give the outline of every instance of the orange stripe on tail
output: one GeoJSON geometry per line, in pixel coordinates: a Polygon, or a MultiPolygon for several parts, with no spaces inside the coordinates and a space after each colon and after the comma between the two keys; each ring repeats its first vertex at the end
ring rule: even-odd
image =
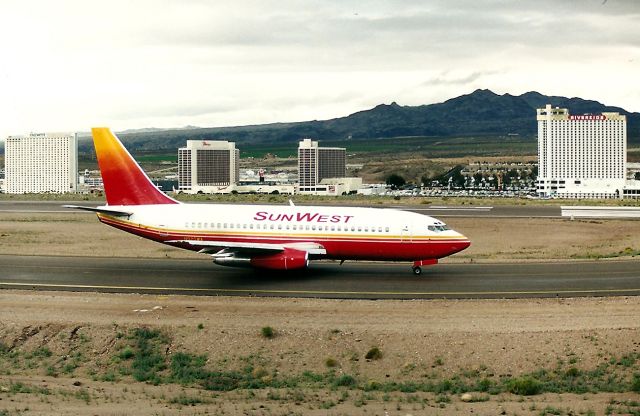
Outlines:
{"type": "Polygon", "coordinates": [[[166,195],[157,188],[129,153],[118,138],[107,128],[91,128],[97,157],[104,185],[105,193],[108,205],[141,205],[164,204],[175,204],[179,202],[166,195]]]}

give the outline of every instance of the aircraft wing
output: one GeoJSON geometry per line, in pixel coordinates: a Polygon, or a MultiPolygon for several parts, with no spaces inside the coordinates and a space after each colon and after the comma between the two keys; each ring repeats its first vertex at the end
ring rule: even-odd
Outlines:
{"type": "Polygon", "coordinates": [[[197,247],[204,247],[198,252],[216,255],[216,254],[227,255],[230,253],[263,254],[281,252],[288,248],[307,252],[312,255],[323,255],[327,253],[322,245],[311,242],[306,242],[279,244],[247,242],[211,241],[189,240],[171,240],[166,243],[177,243],[186,244],[197,247]]]}

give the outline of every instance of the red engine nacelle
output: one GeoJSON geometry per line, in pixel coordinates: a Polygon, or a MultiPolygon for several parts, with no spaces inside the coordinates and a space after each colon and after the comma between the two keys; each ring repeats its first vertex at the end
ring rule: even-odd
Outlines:
{"type": "Polygon", "coordinates": [[[251,258],[250,261],[251,266],[258,268],[277,270],[289,270],[306,268],[308,265],[308,252],[289,248],[284,248],[286,249],[282,252],[275,254],[256,256],[251,258]]]}

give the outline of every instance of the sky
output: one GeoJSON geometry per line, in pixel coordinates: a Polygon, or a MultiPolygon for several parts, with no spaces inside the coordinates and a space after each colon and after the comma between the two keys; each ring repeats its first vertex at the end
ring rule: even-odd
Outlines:
{"type": "Polygon", "coordinates": [[[0,138],[32,132],[59,131],[87,131],[93,126],[108,126],[117,131],[134,128],[199,126],[212,127],[326,119],[343,116],[384,103],[415,105],[437,103],[481,88],[517,95],[533,90],[546,94],[590,99],[640,112],[640,2],[636,0],[535,0],[460,0],[414,1],[292,0],[234,1],[179,0],[173,1],[99,0],[0,0],[0,138]]]}

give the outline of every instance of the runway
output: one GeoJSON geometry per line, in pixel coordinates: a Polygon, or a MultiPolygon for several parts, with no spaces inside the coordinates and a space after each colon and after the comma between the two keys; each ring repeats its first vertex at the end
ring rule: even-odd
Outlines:
{"type": "Polygon", "coordinates": [[[212,264],[207,258],[197,260],[78,257],[28,256],[0,255],[0,288],[165,294],[266,296],[377,299],[440,299],[562,297],[640,295],[640,260],[548,263],[505,264],[442,264],[426,268],[421,277],[416,277],[411,273],[409,264],[358,262],[346,263],[341,266],[333,262],[314,262],[307,271],[269,273],[248,269],[226,268],[212,264]]]}
{"type": "MultiPolygon", "coordinates": [[[[505,218],[562,218],[560,205],[508,205],[490,206],[482,205],[482,200],[478,200],[478,206],[462,205],[443,206],[439,205],[393,205],[386,208],[400,209],[420,213],[426,215],[445,218],[450,217],[482,217],[505,218]]],[[[104,204],[93,201],[0,201],[0,213],[74,213],[80,215],[94,215],[88,212],[63,208],[62,205],[69,204],[73,205],[96,206],[104,204]]],[[[369,207],[385,209],[379,205],[369,207]]]]}

